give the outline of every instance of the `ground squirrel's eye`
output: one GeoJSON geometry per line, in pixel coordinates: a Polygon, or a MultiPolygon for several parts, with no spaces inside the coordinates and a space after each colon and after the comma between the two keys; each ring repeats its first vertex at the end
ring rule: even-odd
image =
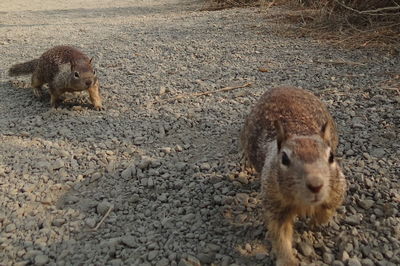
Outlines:
{"type": "Polygon", "coordinates": [[[282,164],[286,166],[289,166],[290,164],[290,160],[286,153],[284,152],[282,152],[282,164]]]}
{"type": "Polygon", "coordinates": [[[76,70],[74,73],[74,77],[77,78],[79,78],[79,74],[76,70]]]}
{"type": "Polygon", "coordinates": [[[331,165],[334,161],[334,156],[332,152],[330,152],[329,159],[328,160],[331,165]]]}
{"type": "Polygon", "coordinates": [[[94,69],[93,72],[94,76],[96,73],[96,71],[94,69]]]}

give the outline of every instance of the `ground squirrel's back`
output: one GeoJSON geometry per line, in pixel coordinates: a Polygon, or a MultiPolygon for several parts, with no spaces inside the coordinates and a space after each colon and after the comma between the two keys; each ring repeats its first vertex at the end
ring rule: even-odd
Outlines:
{"type": "Polygon", "coordinates": [[[64,64],[68,64],[72,63],[77,69],[76,70],[81,73],[89,72],[93,72],[93,69],[90,60],[91,59],[79,50],[71,46],[57,46],[41,54],[43,55],[39,58],[38,67],[40,73],[41,79],[46,82],[52,81],[55,76],[58,72],[60,66],[64,64]]]}
{"type": "Polygon", "coordinates": [[[251,111],[247,118],[241,134],[241,145],[245,156],[248,162],[260,173],[264,164],[266,153],[266,143],[272,140],[276,137],[274,122],[280,120],[288,136],[299,135],[310,135],[319,134],[322,126],[326,123],[328,123],[333,132],[330,145],[332,150],[335,151],[338,143],[338,138],[336,134],[336,128],[332,118],[324,104],[315,96],[311,93],[303,89],[292,87],[279,87],[271,89],[264,93],[251,111]]]}

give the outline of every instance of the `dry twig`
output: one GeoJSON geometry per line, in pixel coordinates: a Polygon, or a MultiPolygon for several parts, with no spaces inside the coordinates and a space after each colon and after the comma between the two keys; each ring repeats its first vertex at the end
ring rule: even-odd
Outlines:
{"type": "Polygon", "coordinates": [[[198,93],[188,93],[180,94],[174,97],[172,97],[165,99],[161,99],[153,102],[153,103],[166,102],[177,100],[190,97],[196,97],[200,96],[213,94],[215,93],[229,91],[241,88],[243,88],[251,86],[253,84],[250,82],[243,85],[227,87],[224,88],[211,91],[200,92],[198,93]]]}
{"type": "Polygon", "coordinates": [[[113,208],[113,205],[110,205],[109,209],[107,211],[100,221],[92,231],[97,231],[97,230],[104,221],[108,216],[111,212],[113,208]]]}
{"type": "Polygon", "coordinates": [[[394,14],[388,13],[382,13],[380,12],[395,11],[400,11],[400,5],[389,7],[378,8],[373,10],[367,10],[361,11],[350,7],[346,5],[338,0],[335,0],[336,4],[337,3],[344,8],[349,10],[358,14],[373,15],[399,15],[396,13],[392,13],[394,14]]]}
{"type": "Polygon", "coordinates": [[[365,65],[364,63],[349,61],[342,60],[338,61],[328,60],[315,60],[313,61],[317,63],[332,64],[340,64],[357,65],[365,65]]]}

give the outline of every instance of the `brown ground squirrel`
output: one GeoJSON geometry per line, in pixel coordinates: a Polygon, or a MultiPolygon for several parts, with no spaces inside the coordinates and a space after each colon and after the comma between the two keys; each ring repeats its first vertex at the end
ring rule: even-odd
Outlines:
{"type": "Polygon", "coordinates": [[[58,105],[60,96],[66,92],[74,92],[88,90],[90,99],[96,110],[102,110],[102,103],[99,91],[99,82],[92,64],[92,60],[86,55],[76,48],[69,46],[56,46],[46,51],[39,58],[27,62],[14,65],[9,69],[9,75],[14,76],[32,74],[31,80],[35,95],[39,97],[42,95],[42,85],[48,82],[51,99],[51,104],[54,108],[58,105]]]}
{"type": "Polygon", "coordinates": [[[277,266],[291,266],[300,264],[293,254],[292,246],[293,224],[296,216],[309,216],[313,224],[322,224],[328,222],[342,203],[347,186],[345,178],[334,154],[338,144],[338,138],[334,121],[323,103],[311,93],[302,89],[291,87],[282,87],[269,90],[263,94],[246,119],[241,135],[241,143],[245,159],[261,176],[261,194],[268,234],[272,242],[273,249],[277,256],[277,266]]]}

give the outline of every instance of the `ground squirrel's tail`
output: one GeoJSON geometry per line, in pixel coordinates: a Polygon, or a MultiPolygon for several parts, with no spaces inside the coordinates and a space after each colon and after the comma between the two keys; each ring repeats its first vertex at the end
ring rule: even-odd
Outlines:
{"type": "Polygon", "coordinates": [[[30,61],[18,64],[13,65],[9,70],[8,74],[10,75],[8,76],[14,76],[25,75],[33,73],[39,61],[39,59],[35,59],[30,61]]]}

